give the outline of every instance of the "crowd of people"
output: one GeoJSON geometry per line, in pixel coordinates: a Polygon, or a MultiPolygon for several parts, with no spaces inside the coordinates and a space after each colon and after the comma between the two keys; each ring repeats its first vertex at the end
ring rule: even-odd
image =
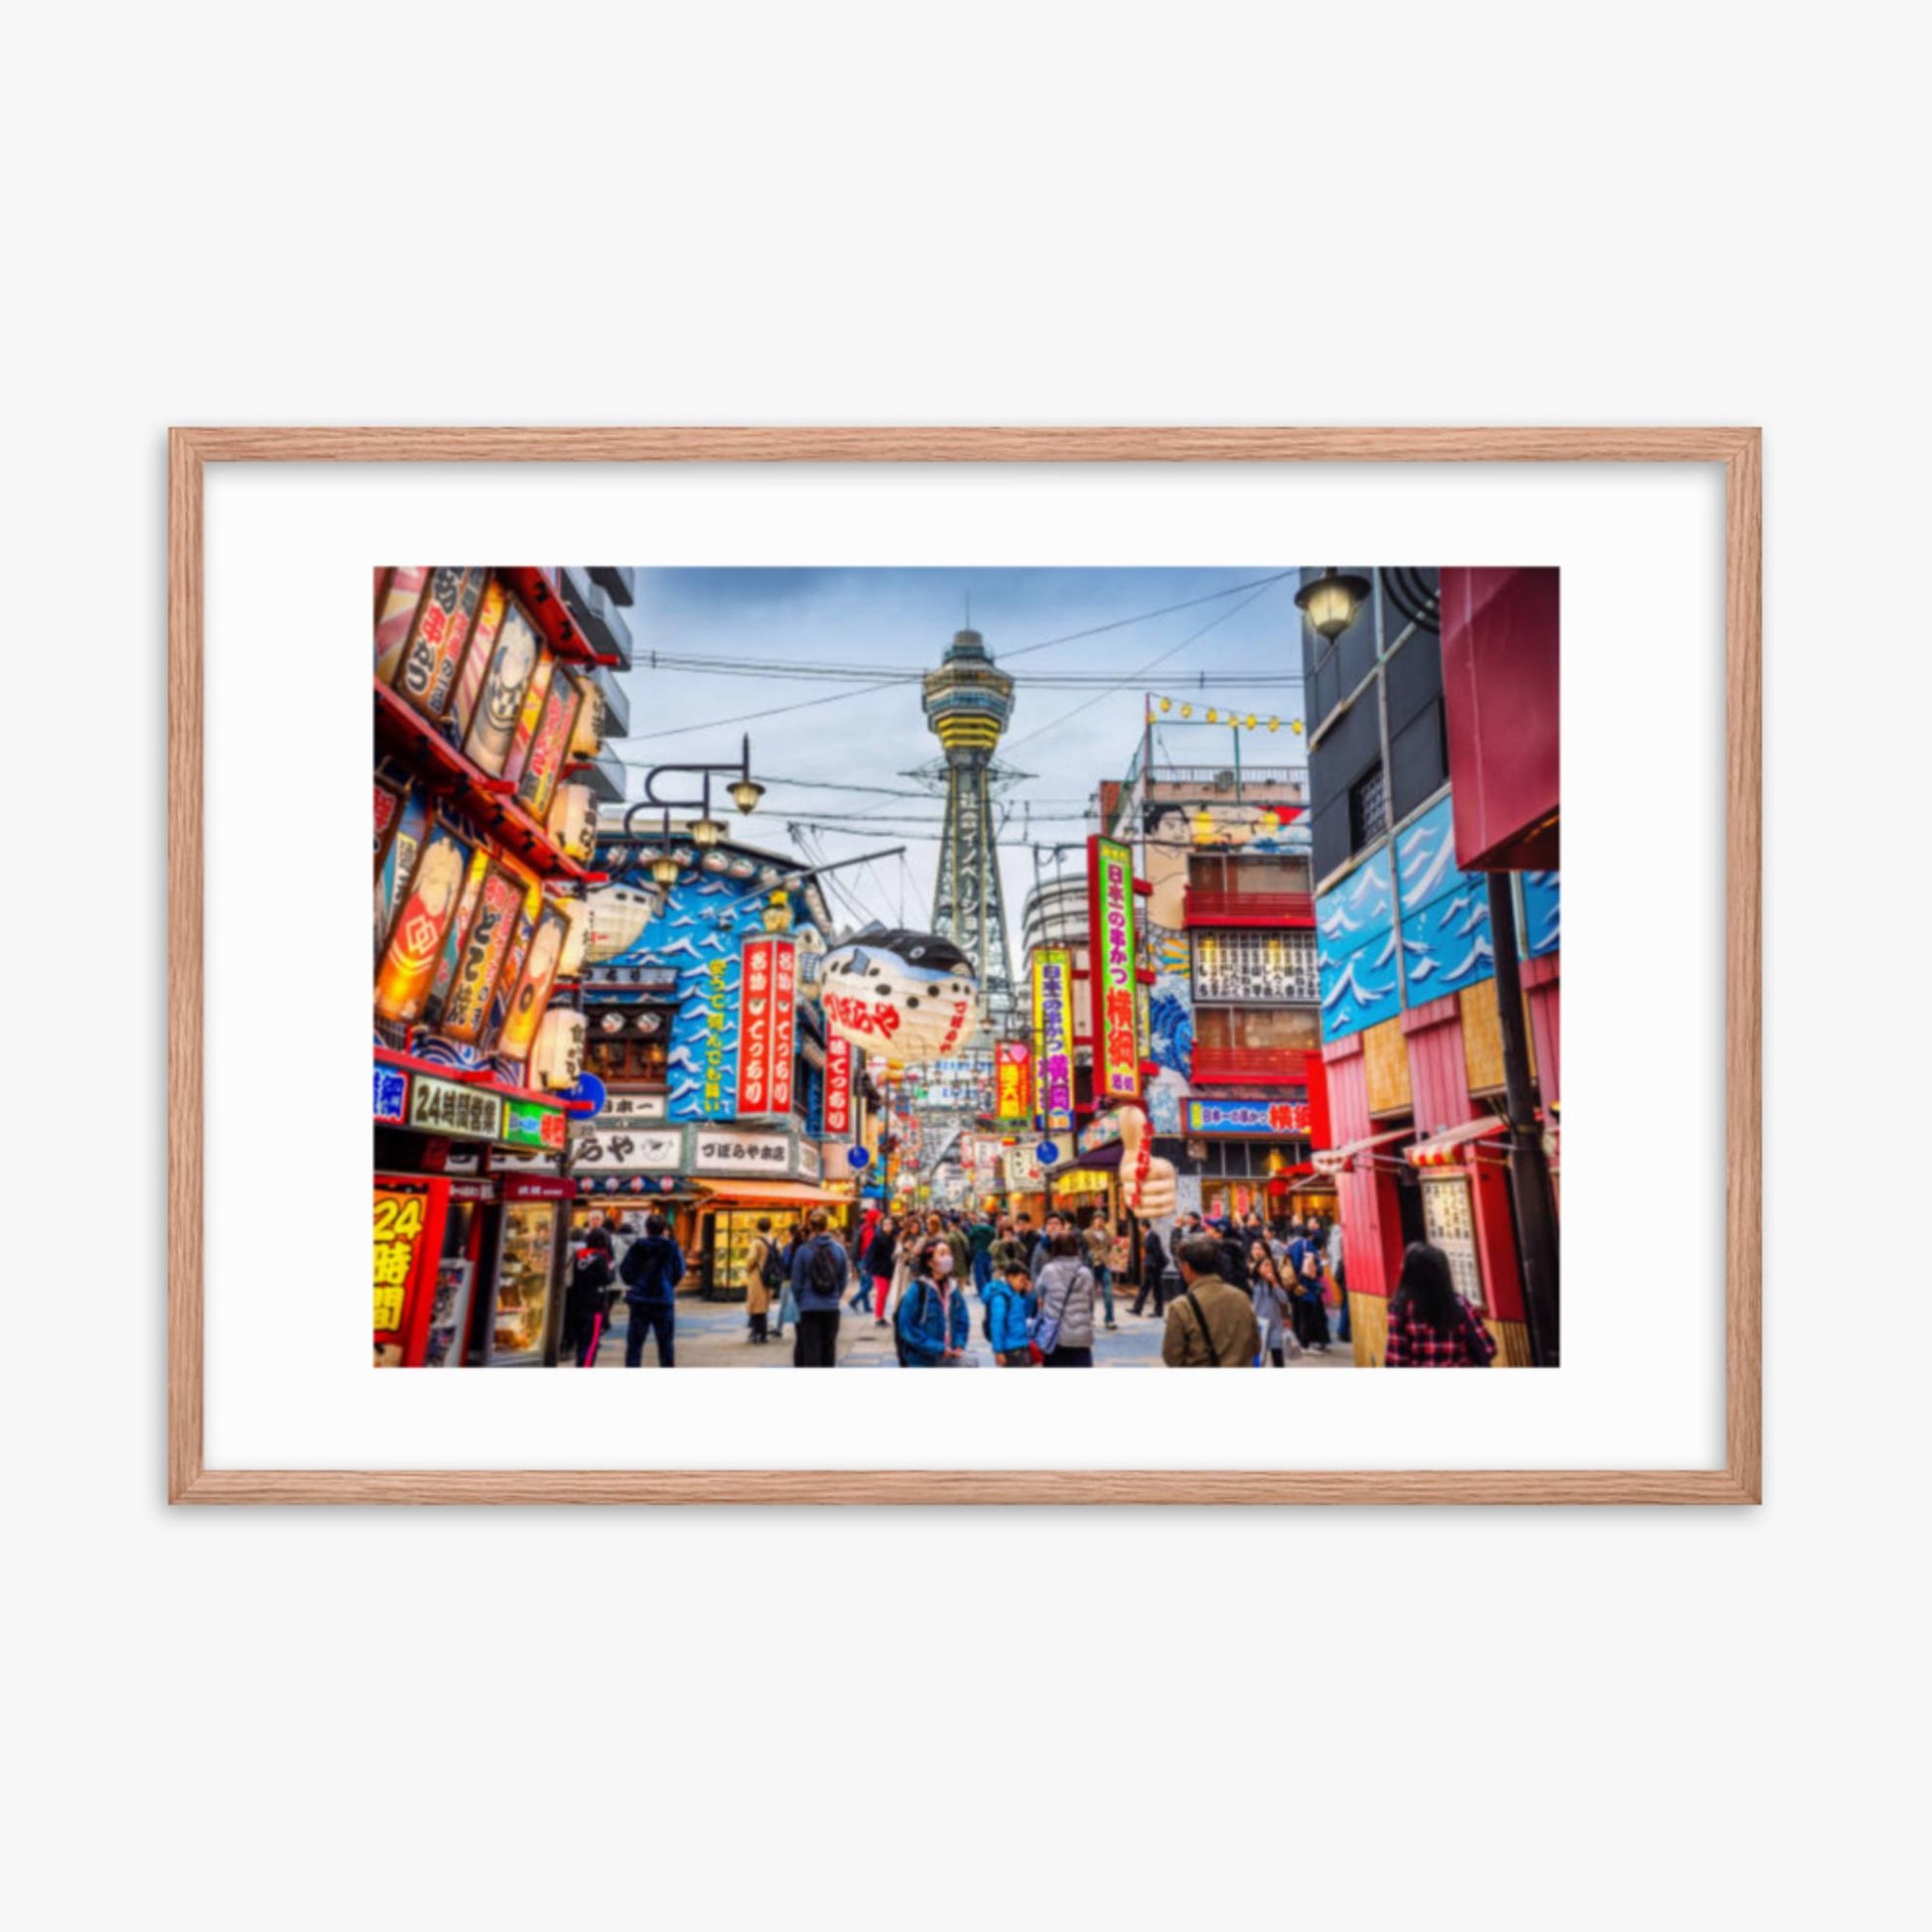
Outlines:
{"type": "MultiPolygon", "coordinates": [[[[744,1266],[748,1344],[782,1342],[789,1326],[795,1367],[835,1367],[841,1321],[847,1314],[886,1329],[903,1367],[971,1366],[974,1303],[983,1339],[998,1367],[1092,1367],[1096,1331],[1118,1331],[1115,1286],[1135,1288],[1131,1315],[1165,1322],[1161,1357],[1168,1366],[1283,1366],[1351,1341],[1340,1227],[1319,1218],[1180,1214],[1167,1243],[1153,1226],[1143,1230],[1137,1254],[1128,1229],[1096,1214],[1083,1229],[1060,1212],[1047,1212],[1036,1230],[1028,1212],[991,1214],[944,1210],[896,1216],[875,1206],[843,1237],[822,1207],[780,1231],[761,1217],[744,1266]]],[[[664,1217],[652,1213],[632,1238],[615,1211],[588,1230],[572,1253],[563,1352],[580,1366],[593,1365],[620,1301],[625,1306],[624,1366],[641,1367],[646,1343],[654,1339],[659,1366],[675,1366],[676,1293],[687,1265],[664,1217]]],[[[1447,1256],[1419,1242],[1409,1247],[1389,1313],[1388,1366],[1485,1366],[1496,1352],[1494,1340],[1454,1289],[1447,1256]]]]}

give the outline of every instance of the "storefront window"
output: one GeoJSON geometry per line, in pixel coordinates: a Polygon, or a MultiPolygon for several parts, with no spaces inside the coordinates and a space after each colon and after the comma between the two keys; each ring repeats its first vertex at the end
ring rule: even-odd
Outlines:
{"type": "Polygon", "coordinates": [[[502,1245],[491,1346],[494,1357],[526,1355],[541,1351],[551,1289],[558,1205],[547,1201],[511,1202],[504,1207],[502,1245]]]}
{"type": "Polygon", "coordinates": [[[1281,1048],[1304,1051],[1318,1051],[1320,1044],[1318,1008],[1313,1006],[1261,1009],[1223,1008],[1197,1004],[1194,1015],[1196,1046],[1219,1050],[1242,1048],[1281,1048]]]}
{"type": "Polygon", "coordinates": [[[442,1252],[439,1261],[424,1357],[427,1367],[462,1365],[471,1305],[474,1270],[470,1242],[478,1214],[474,1202],[452,1201],[448,1208],[442,1252]]]}

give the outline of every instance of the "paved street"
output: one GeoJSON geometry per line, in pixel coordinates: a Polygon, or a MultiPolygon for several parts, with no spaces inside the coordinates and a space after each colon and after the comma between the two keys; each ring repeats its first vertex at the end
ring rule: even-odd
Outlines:
{"type": "MultiPolygon", "coordinates": [[[[792,1339],[788,1328],[783,1340],[758,1345],[749,1341],[745,1307],[680,1298],[676,1310],[676,1350],[678,1367],[790,1368],[792,1339]]],[[[1164,1324],[1150,1314],[1137,1318],[1130,1311],[1132,1296],[1117,1305],[1118,1332],[1096,1329],[1096,1366],[1102,1368],[1159,1368],[1164,1324]]],[[[897,1367],[891,1329],[848,1311],[841,1320],[839,1366],[897,1367]]],[[[597,1367],[623,1367],[623,1310],[619,1308],[616,1330],[603,1338],[597,1367]]],[[[1326,1356],[1310,1355],[1289,1366],[1311,1368],[1353,1366],[1348,1344],[1337,1343],[1326,1356]]],[[[979,1302],[973,1301],[971,1339],[978,1366],[994,1366],[983,1337],[979,1302]]],[[[644,1367],[656,1366],[655,1344],[646,1341],[644,1367]]]]}

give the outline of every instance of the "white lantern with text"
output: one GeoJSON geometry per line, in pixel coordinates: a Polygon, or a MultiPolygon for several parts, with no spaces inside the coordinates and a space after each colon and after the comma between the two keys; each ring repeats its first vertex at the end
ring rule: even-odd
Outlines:
{"type": "Polygon", "coordinates": [[[531,1062],[533,1082],[556,1091],[573,1086],[582,1074],[587,1024],[584,1014],[570,1009],[554,1008],[546,1013],[539,1027],[531,1062]]]}
{"type": "Polygon", "coordinates": [[[976,1023],[976,983],[971,963],[956,943],[936,935],[896,928],[870,927],[825,955],[819,977],[819,992],[829,1031],[898,1066],[920,1064],[959,1050],[973,1034],[976,1023]]]}

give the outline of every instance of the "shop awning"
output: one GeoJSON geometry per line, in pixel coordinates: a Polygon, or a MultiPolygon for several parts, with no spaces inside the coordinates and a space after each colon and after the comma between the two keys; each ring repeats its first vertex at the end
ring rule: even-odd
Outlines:
{"type": "Polygon", "coordinates": [[[1415,1167],[1442,1167],[1457,1162],[1461,1150],[1472,1148],[1473,1143],[1506,1133],[1507,1123],[1500,1118],[1491,1116],[1464,1123],[1418,1143],[1407,1151],[1407,1158],[1415,1167]]]}
{"type": "Polygon", "coordinates": [[[799,1181],[747,1177],[739,1180],[714,1180],[698,1179],[693,1181],[701,1203],[725,1200],[799,1205],[843,1205],[851,1203],[853,1196],[799,1181]]]}
{"type": "Polygon", "coordinates": [[[1412,1138],[1413,1128],[1403,1127],[1367,1136],[1336,1149],[1316,1151],[1311,1164],[1316,1173],[1331,1175],[1350,1171],[1356,1159],[1396,1142],[1412,1138]]]}
{"type": "Polygon", "coordinates": [[[1057,1165],[1050,1171],[1053,1177],[1080,1171],[1119,1171],[1124,1151],[1122,1142],[1114,1141],[1080,1156],[1073,1161],[1057,1165]]]}

